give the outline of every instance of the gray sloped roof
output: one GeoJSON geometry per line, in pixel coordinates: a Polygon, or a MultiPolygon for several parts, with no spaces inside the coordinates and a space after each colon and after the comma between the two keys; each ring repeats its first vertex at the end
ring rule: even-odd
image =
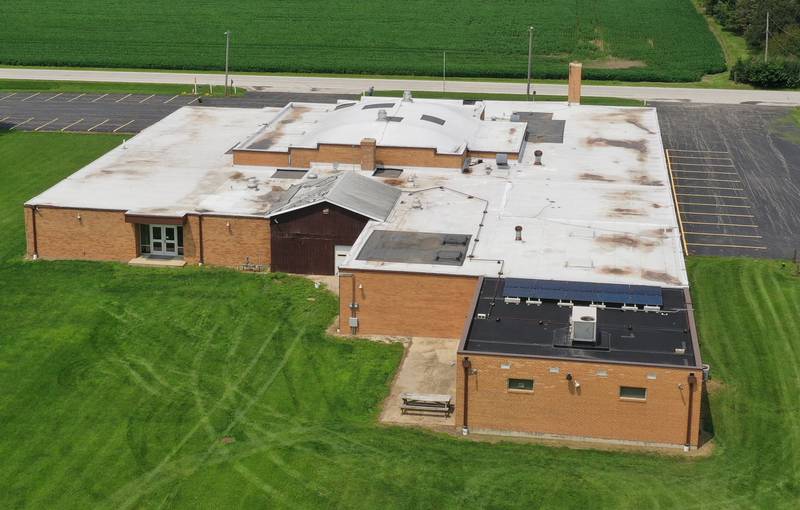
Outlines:
{"type": "Polygon", "coordinates": [[[308,180],[292,187],[288,190],[287,197],[268,213],[268,217],[272,217],[320,203],[326,202],[362,215],[374,220],[383,221],[387,218],[401,194],[399,190],[370,178],[358,174],[354,172],[346,172],[318,180],[308,180]]]}

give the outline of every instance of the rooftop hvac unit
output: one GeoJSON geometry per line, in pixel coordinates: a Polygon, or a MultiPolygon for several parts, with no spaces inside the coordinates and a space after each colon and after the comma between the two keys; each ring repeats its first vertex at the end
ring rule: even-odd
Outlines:
{"type": "Polygon", "coordinates": [[[504,153],[497,153],[496,156],[496,163],[498,167],[503,167],[508,166],[508,155],[504,153]]]}
{"type": "Polygon", "coordinates": [[[571,338],[572,342],[585,343],[595,343],[597,335],[597,309],[593,307],[579,306],[574,306],[572,309],[571,322],[571,338]]]}

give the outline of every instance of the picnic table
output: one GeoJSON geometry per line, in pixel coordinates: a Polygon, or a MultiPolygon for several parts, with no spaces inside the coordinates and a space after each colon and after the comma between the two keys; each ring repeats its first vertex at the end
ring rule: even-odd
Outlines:
{"type": "Polygon", "coordinates": [[[401,393],[402,402],[401,407],[401,413],[405,414],[409,411],[419,412],[423,413],[427,412],[444,414],[448,418],[453,410],[451,395],[439,394],[401,393]]]}

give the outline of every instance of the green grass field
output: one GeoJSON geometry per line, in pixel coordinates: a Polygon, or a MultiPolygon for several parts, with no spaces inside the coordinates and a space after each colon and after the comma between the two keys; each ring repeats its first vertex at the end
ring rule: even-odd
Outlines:
{"type": "Polygon", "coordinates": [[[0,31],[0,64],[62,66],[129,67],[176,69],[223,69],[225,30],[233,30],[231,61],[233,70],[252,71],[441,75],[442,53],[446,50],[449,76],[522,77],[526,73],[529,24],[536,26],[534,70],[536,77],[564,77],[567,63],[574,58],[586,62],[586,78],[656,81],[698,81],[702,75],[725,70],[723,51],[690,0],[576,0],[572,1],[530,0],[431,2],[427,0],[377,0],[356,5],[347,0],[313,1],[299,0],[277,1],[243,0],[234,5],[205,0],[187,3],[144,0],[135,4],[97,0],[77,0],[67,4],[56,0],[8,0],[4,6],[4,30],[0,31]]]}
{"type": "Polygon", "coordinates": [[[709,399],[715,434],[713,456],[706,458],[584,450],[515,443],[490,444],[411,429],[379,426],[375,417],[402,354],[400,346],[326,338],[324,329],[336,312],[335,297],[299,277],[245,274],[213,268],[170,270],[140,269],[112,263],[24,261],[21,202],[121,141],[110,135],[0,133],[0,325],[0,508],[431,508],[619,508],[642,509],[797,508],[800,497],[800,336],[800,280],[778,261],[696,258],[689,261],[705,360],[712,364],[716,389],[709,399]]]}

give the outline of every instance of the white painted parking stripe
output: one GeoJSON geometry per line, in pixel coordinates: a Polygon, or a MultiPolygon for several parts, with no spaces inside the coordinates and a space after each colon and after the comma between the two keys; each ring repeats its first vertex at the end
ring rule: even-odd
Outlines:
{"type": "Polygon", "coordinates": [[[689,215],[717,216],[724,217],[739,217],[754,218],[754,215],[741,214],[719,213],[694,212],[684,211],[680,211],[680,214],[684,215],[688,214],[689,215]]]}
{"type": "Polygon", "coordinates": [[[5,116],[7,117],[3,117],[1,120],[0,118],[0,122],[2,122],[9,118],[9,116],[5,116]]]}
{"type": "Polygon", "coordinates": [[[670,153],[677,152],[699,153],[728,154],[729,154],[729,151],[721,151],[699,150],[693,150],[673,149],[667,149],[670,153]]]}
{"type": "Polygon", "coordinates": [[[702,197],[713,198],[730,199],[747,200],[747,197],[735,196],[724,195],[706,194],[699,194],[681,193],[677,193],[678,196],[685,197],[702,197]]]}
{"type": "Polygon", "coordinates": [[[0,101],[4,100],[13,96],[17,94],[16,92],[5,96],[2,98],[0,98],[0,101]]]}
{"type": "Polygon", "coordinates": [[[739,174],[736,172],[707,171],[687,170],[673,169],[672,170],[673,173],[687,173],[691,174],[712,175],[734,175],[738,176],[739,174]]]}
{"type": "MultiPolygon", "coordinates": [[[[673,162],[673,166],[677,165],[684,166],[689,166],[712,167],[718,167],[731,168],[735,168],[734,164],[726,165],[715,164],[693,163],[686,163],[677,161],[673,162]]],[[[677,156],[672,156],[675,157],[677,156]]]]}
{"type": "Polygon", "coordinates": [[[675,185],[675,188],[683,188],[706,189],[718,190],[737,191],[744,191],[744,188],[738,188],[716,187],[705,186],[687,185],[675,185]]]}
{"type": "Polygon", "coordinates": [[[140,103],[140,104],[145,102],[155,96],[155,94],[153,94],[145,98],[138,102],[140,103]]]}
{"type": "Polygon", "coordinates": [[[62,132],[75,125],[78,124],[84,120],[82,117],[81,119],[67,126],[63,127],[60,131],[62,132]]]}
{"type": "Polygon", "coordinates": [[[175,96],[164,102],[163,104],[166,104],[170,102],[179,97],[179,95],[175,95],[175,96]]]}
{"type": "Polygon", "coordinates": [[[134,120],[130,120],[130,121],[114,129],[113,132],[115,133],[121,129],[127,126],[135,121],[135,118],[134,120]]]}
{"type": "Polygon", "coordinates": [[[190,105],[199,100],[199,97],[195,97],[193,100],[186,104],[189,105],[190,105]]]}
{"type": "Polygon", "coordinates": [[[109,95],[106,93],[91,101],[93,103],[109,95]]]}
{"type": "Polygon", "coordinates": [[[724,248],[745,249],[766,250],[767,248],[763,246],[757,246],[735,245],[718,244],[702,243],[687,243],[687,245],[695,246],[718,247],[724,248]]]}
{"type": "Polygon", "coordinates": [[[16,124],[9,129],[12,130],[29,122],[35,118],[33,117],[32,117],[20,123],[16,124]]]}
{"type": "Polygon", "coordinates": [[[105,119],[105,120],[93,126],[87,130],[87,132],[91,132],[94,129],[101,126],[110,120],[111,119],[105,119]]]}
{"type": "Polygon", "coordinates": [[[51,124],[59,119],[57,118],[55,118],[45,123],[34,129],[34,131],[38,131],[44,127],[51,124]]]}
{"type": "Polygon", "coordinates": [[[118,103],[122,101],[128,97],[129,97],[133,94],[128,94],[124,96],[116,101],[114,102],[117,103],[118,103]]]}
{"type": "Polygon", "coordinates": [[[49,98],[44,100],[44,102],[48,102],[53,99],[62,95],[63,95],[63,93],[59,93],[55,95],[50,97],[49,98]]]}
{"type": "Polygon", "coordinates": [[[27,101],[27,100],[37,96],[41,94],[42,93],[35,93],[21,100],[21,102],[27,101]]]}
{"type": "Polygon", "coordinates": [[[707,222],[687,221],[682,222],[685,224],[701,225],[718,226],[734,227],[741,228],[758,228],[758,225],[750,224],[735,224],[723,223],[707,222]]]}
{"type": "Polygon", "coordinates": [[[676,176],[675,179],[684,180],[695,180],[713,182],[739,183],[741,183],[741,180],[719,179],[712,178],[696,177],[684,177],[676,176]]]}
{"type": "Polygon", "coordinates": [[[67,102],[71,102],[76,100],[77,99],[87,94],[84,93],[82,93],[75,97],[72,97],[74,98],[68,100],[67,102]]]}
{"type": "Polygon", "coordinates": [[[684,233],[686,234],[711,236],[724,237],[750,238],[756,238],[760,239],[763,236],[755,235],[733,234],[718,233],[700,232],[692,232],[688,231],[684,233]]]}
{"type": "Polygon", "coordinates": [[[738,208],[752,208],[748,205],[730,205],[726,204],[706,203],[683,202],[679,202],[678,201],[679,205],[688,206],[710,206],[715,207],[738,208]]]}

